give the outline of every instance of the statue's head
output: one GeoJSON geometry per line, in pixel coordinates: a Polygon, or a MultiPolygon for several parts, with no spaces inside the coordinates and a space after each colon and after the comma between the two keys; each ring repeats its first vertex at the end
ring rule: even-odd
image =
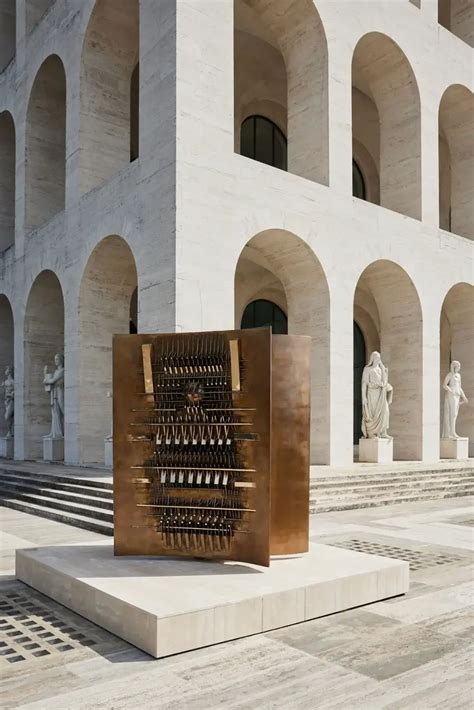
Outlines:
{"type": "Polygon", "coordinates": [[[371,353],[368,365],[378,366],[381,362],[381,357],[379,351],[375,351],[371,353]]]}
{"type": "Polygon", "coordinates": [[[60,353],[59,353],[55,355],[54,360],[56,367],[64,367],[64,356],[60,353]]]}
{"type": "Polygon", "coordinates": [[[460,362],[456,360],[451,361],[451,365],[450,369],[452,373],[457,373],[460,371],[461,367],[460,362]]]}

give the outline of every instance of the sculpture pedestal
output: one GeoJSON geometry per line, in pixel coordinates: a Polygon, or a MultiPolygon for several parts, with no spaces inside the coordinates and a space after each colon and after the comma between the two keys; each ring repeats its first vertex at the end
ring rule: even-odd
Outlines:
{"type": "Polygon", "coordinates": [[[14,437],[0,437],[0,458],[6,458],[13,459],[14,455],[14,437]]]}
{"type": "Polygon", "coordinates": [[[461,437],[456,439],[445,438],[441,438],[440,443],[440,459],[453,459],[460,460],[469,458],[469,439],[466,437],[461,437]]]}
{"type": "Polygon", "coordinates": [[[43,459],[48,462],[63,461],[64,459],[64,438],[43,437],[43,459]]]}
{"type": "Polygon", "coordinates": [[[376,463],[393,463],[393,439],[383,438],[375,438],[369,439],[363,438],[359,440],[359,462],[376,463]]]}
{"type": "Polygon", "coordinates": [[[113,468],[113,439],[104,439],[104,456],[105,466],[109,468],[113,468]]]}

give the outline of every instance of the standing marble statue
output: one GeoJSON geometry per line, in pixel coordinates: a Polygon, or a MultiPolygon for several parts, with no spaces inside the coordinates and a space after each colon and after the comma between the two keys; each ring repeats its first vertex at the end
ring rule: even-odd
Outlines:
{"type": "Polygon", "coordinates": [[[455,360],[451,362],[450,371],[446,376],[443,382],[443,389],[445,390],[444,407],[443,426],[442,437],[448,439],[456,439],[460,438],[456,433],[456,421],[458,416],[460,404],[469,402],[463,391],[461,384],[461,377],[460,372],[461,366],[459,361],[455,360]]]}
{"type": "Polygon", "coordinates": [[[9,366],[5,370],[5,379],[1,386],[4,388],[4,404],[5,408],[4,417],[7,429],[6,438],[12,438],[14,435],[14,384],[13,367],[9,366]]]}
{"type": "Polygon", "coordinates": [[[393,394],[393,388],[388,382],[388,370],[383,364],[380,354],[374,350],[371,355],[368,363],[364,369],[362,379],[362,428],[363,436],[367,439],[381,438],[386,439],[391,439],[387,432],[389,425],[389,406],[392,402],[393,394]]]}
{"type": "Polygon", "coordinates": [[[64,358],[62,354],[56,354],[54,358],[54,362],[56,368],[53,373],[48,373],[48,366],[44,366],[44,377],[43,382],[46,391],[50,393],[51,416],[52,416],[51,430],[46,438],[56,439],[64,437],[64,358]]]}

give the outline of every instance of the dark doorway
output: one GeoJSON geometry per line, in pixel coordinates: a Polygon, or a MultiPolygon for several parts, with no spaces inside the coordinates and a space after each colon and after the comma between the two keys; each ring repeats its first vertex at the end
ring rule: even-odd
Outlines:
{"type": "Polygon", "coordinates": [[[366,363],[366,348],[364,336],[358,324],[354,320],[353,328],[354,374],[353,379],[354,395],[353,399],[354,403],[353,438],[353,443],[358,444],[359,440],[362,436],[361,422],[362,418],[362,402],[361,387],[363,370],[366,363]]]}
{"type": "Polygon", "coordinates": [[[248,304],[244,311],[241,323],[241,328],[244,329],[256,327],[271,326],[273,334],[288,334],[288,320],[286,315],[281,308],[271,301],[263,299],[258,299],[248,304]]]}

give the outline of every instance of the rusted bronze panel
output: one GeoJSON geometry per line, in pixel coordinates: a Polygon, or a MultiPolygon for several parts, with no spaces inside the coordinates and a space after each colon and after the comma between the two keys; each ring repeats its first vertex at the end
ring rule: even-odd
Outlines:
{"type": "Polygon", "coordinates": [[[212,333],[114,336],[114,495],[115,555],[183,555],[237,560],[268,566],[270,551],[270,452],[271,448],[270,393],[271,334],[269,328],[212,333]],[[150,350],[154,395],[144,384],[148,360],[150,350]],[[238,373],[241,390],[231,389],[238,373]],[[229,341],[237,342],[232,362],[229,341]],[[235,373],[235,352],[240,359],[240,371],[235,373]],[[199,352],[206,364],[199,364],[199,352]]]}
{"type": "Polygon", "coordinates": [[[310,400],[310,360],[311,338],[304,336],[294,336],[274,335],[272,339],[272,441],[271,464],[271,555],[277,555],[301,553],[308,551],[309,521],[309,462],[310,400]]]}

